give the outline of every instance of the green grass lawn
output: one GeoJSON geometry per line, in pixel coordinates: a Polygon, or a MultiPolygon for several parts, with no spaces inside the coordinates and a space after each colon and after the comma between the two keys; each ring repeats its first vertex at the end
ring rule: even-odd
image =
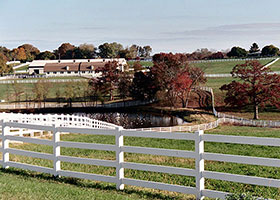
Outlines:
{"type": "MultiPolygon", "coordinates": [[[[199,68],[203,69],[205,73],[210,74],[217,74],[230,73],[233,67],[238,64],[242,64],[246,62],[244,61],[225,61],[223,62],[217,62],[199,63],[190,63],[191,66],[199,67],[199,68]]],[[[140,61],[140,65],[141,64],[144,66],[153,66],[153,64],[151,61],[147,62],[143,61],[140,61]]],[[[267,64],[273,60],[273,57],[272,59],[266,60],[260,60],[260,62],[262,65],[266,65],[267,64]]],[[[275,65],[279,62],[279,66],[274,68],[272,69],[274,70],[280,70],[280,62],[279,60],[275,65]]],[[[129,66],[133,66],[134,61],[128,61],[129,66]]]]}
{"type": "Polygon", "coordinates": [[[28,70],[29,65],[24,65],[26,66],[23,66],[19,68],[15,69],[15,71],[28,70]]]}
{"type": "MultiPolygon", "coordinates": [[[[230,73],[234,66],[238,64],[242,64],[246,62],[247,61],[226,61],[224,62],[217,62],[199,63],[193,63],[190,65],[203,69],[205,73],[210,74],[219,74],[230,73]]],[[[273,59],[269,60],[260,60],[260,63],[263,65],[265,65],[273,60],[273,59]]]]}
{"type": "MultiPolygon", "coordinates": [[[[59,190],[66,190],[61,195],[62,198],[70,190],[76,191],[80,189],[81,195],[92,194],[94,199],[99,199],[97,195],[104,195],[104,199],[109,199],[111,194],[111,199],[121,194],[118,198],[151,199],[189,199],[193,196],[162,191],[150,190],[127,186],[125,192],[116,192],[113,184],[109,184],[97,182],[64,178],[60,180],[53,180],[47,175],[42,176],[37,173],[16,170],[16,172],[6,173],[2,171],[3,176],[0,179],[0,190],[4,192],[5,198],[12,198],[17,199],[18,192],[12,193],[14,187],[20,187],[22,191],[26,191],[27,198],[38,197],[43,197],[57,184],[57,192],[53,195],[59,199],[59,190]],[[35,184],[37,189],[31,190],[30,185],[35,184]],[[14,184],[6,183],[9,178],[13,180],[14,184]],[[39,188],[44,186],[44,190],[39,188]],[[69,185],[70,180],[73,184],[69,185]]],[[[280,148],[250,145],[233,144],[205,142],[205,152],[229,154],[262,157],[275,158],[280,159],[280,148]]],[[[205,161],[205,170],[271,178],[280,179],[279,168],[221,162],[209,161],[205,161]]],[[[230,192],[249,192],[254,195],[278,199],[280,198],[280,190],[276,188],[272,188],[222,181],[206,179],[206,188],[209,189],[230,192]]],[[[125,153],[125,162],[131,162],[144,163],[187,168],[195,168],[195,159],[190,159],[139,154],[125,153]]],[[[126,169],[125,172],[125,177],[188,186],[195,186],[195,179],[191,177],[126,169]]],[[[159,148],[176,149],[194,151],[194,141],[188,141],[126,137],[125,138],[125,145],[159,148]]],[[[221,126],[205,133],[215,134],[236,135],[264,137],[273,137],[280,138],[280,129],[250,127],[228,126],[221,126]]],[[[61,148],[62,155],[101,159],[115,160],[115,152],[67,148],[61,148]]],[[[62,169],[115,176],[115,169],[110,167],[106,167],[66,163],[62,161],[62,169]]],[[[76,134],[62,135],[62,141],[69,141],[110,144],[114,144],[115,139],[111,136],[96,136],[76,134]]],[[[10,159],[14,161],[39,165],[41,166],[52,167],[52,162],[47,160],[14,155],[11,154],[10,159]]],[[[12,144],[11,146],[15,148],[41,152],[52,153],[52,147],[42,145],[26,144],[12,144]]],[[[72,195],[76,195],[69,192],[68,196],[71,200],[72,195]]]]}
{"type": "MultiPolygon", "coordinates": [[[[72,84],[74,88],[75,85],[76,86],[86,84],[86,82],[60,82],[56,83],[52,82],[54,83],[50,83],[48,98],[52,99],[56,98],[56,93],[59,89],[60,90],[61,96],[65,98],[65,92],[67,85],[72,84]]],[[[0,99],[4,99],[7,102],[16,100],[15,99],[14,95],[15,93],[13,88],[13,84],[0,84],[0,99]]],[[[33,90],[35,83],[20,83],[24,92],[21,96],[19,100],[24,101],[29,98],[34,99],[35,94],[34,94],[33,90]]],[[[47,78],[50,79],[85,79],[81,77],[56,77],[54,78],[47,78]]],[[[31,80],[29,79],[16,79],[19,80],[31,80]]]]}
{"type": "Polygon", "coordinates": [[[277,62],[270,66],[270,68],[274,71],[280,71],[280,60],[277,61],[277,62]]]}
{"type": "MultiPolygon", "coordinates": [[[[143,66],[148,66],[149,67],[153,66],[153,62],[151,61],[140,61],[140,64],[143,66]]],[[[128,63],[131,68],[135,62],[136,61],[130,61],[126,62],[128,63]]]]}

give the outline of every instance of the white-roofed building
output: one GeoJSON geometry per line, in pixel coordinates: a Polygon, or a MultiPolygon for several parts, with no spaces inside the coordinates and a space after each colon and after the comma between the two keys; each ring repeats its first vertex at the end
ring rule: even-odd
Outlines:
{"type": "MultiPolygon", "coordinates": [[[[122,71],[124,71],[127,64],[126,60],[123,58],[116,58],[114,59],[75,59],[55,60],[33,60],[29,65],[29,66],[28,70],[29,74],[38,74],[55,75],[59,75],[61,76],[65,74],[61,73],[52,73],[48,67],[48,72],[47,74],[45,70],[46,70],[45,66],[51,64],[53,65],[51,66],[55,66],[55,64],[61,64],[61,65],[66,64],[65,67],[67,64],[72,65],[78,65],[81,63],[85,63],[83,64],[90,63],[94,66],[95,64],[100,66],[101,63],[106,64],[106,62],[110,62],[114,61],[118,62],[119,68],[122,71]]],[[[73,75],[79,75],[82,73],[70,73],[73,75]]],[[[55,67],[53,67],[54,72],[56,71],[55,67]]],[[[56,65],[59,66],[61,66],[60,65],[56,65]]],[[[95,73],[93,72],[92,72],[93,74],[95,73]]]]}

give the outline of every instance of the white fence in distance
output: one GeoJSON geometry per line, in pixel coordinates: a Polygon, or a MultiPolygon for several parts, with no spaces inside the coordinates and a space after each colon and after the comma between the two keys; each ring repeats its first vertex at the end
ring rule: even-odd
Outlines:
{"type": "MultiPolygon", "coordinates": [[[[78,82],[89,81],[86,79],[43,79],[44,82],[58,83],[69,82],[78,82]]],[[[0,84],[12,84],[16,82],[19,83],[36,83],[41,79],[28,79],[26,80],[2,80],[1,79],[0,84]]]]}
{"type": "MultiPolygon", "coordinates": [[[[203,199],[203,197],[220,198],[224,199],[228,193],[205,189],[205,179],[212,179],[264,186],[280,188],[280,180],[276,179],[225,173],[204,170],[205,160],[238,163],[274,167],[280,167],[280,159],[257,157],[242,156],[204,152],[204,142],[211,142],[245,144],[280,147],[280,138],[269,138],[217,135],[206,134],[202,131],[198,131],[194,133],[170,132],[142,131],[132,130],[125,130],[118,126],[108,129],[101,128],[101,129],[75,126],[71,127],[62,125],[64,123],[48,122],[42,125],[20,122],[15,122],[11,119],[5,119],[0,122],[2,129],[2,146],[0,150],[2,153],[2,160],[0,163],[4,168],[13,167],[51,174],[55,176],[62,176],[78,178],[115,183],[117,189],[122,190],[125,185],[130,185],[170,191],[196,195],[196,199],[203,199]],[[130,169],[182,175],[196,177],[196,187],[192,187],[140,180],[128,178],[124,177],[124,169],[130,169]],[[173,167],[157,165],[124,162],[124,152],[131,153],[135,153],[157,155],[188,158],[192,158],[196,160],[195,169],[173,167]],[[195,141],[195,151],[176,150],[130,146],[124,146],[124,137],[157,138],[176,140],[188,140],[195,141]],[[109,151],[115,151],[116,155],[116,160],[104,160],[65,156],[60,154],[60,147],[65,147],[91,149],[109,151]],[[108,135],[115,136],[115,145],[74,142],[60,141],[60,135],[65,132],[72,133],[99,135],[108,135]],[[116,168],[116,176],[109,176],[64,170],[60,169],[61,162],[68,162],[93,165],[112,167],[116,168]],[[20,141],[29,143],[42,144],[52,146],[54,150],[52,154],[42,153],[16,149],[9,147],[10,141],[20,141]],[[54,167],[50,168],[10,161],[10,154],[14,154],[52,160],[54,167]],[[12,135],[10,133],[11,128],[15,128],[31,130],[51,131],[53,134],[52,140],[24,137],[12,135]]],[[[43,118],[47,120],[50,118],[43,118]]],[[[58,118],[51,118],[53,120],[58,118]]]]}
{"type": "Polygon", "coordinates": [[[219,62],[226,62],[239,61],[243,61],[258,60],[267,60],[276,59],[276,57],[266,57],[264,58],[247,58],[241,59],[243,58],[239,59],[221,59],[205,60],[198,60],[188,61],[191,63],[204,63],[219,62]]]}

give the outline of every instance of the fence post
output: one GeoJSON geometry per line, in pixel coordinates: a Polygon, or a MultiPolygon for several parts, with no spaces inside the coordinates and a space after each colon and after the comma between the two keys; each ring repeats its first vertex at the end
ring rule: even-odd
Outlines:
{"type": "Polygon", "coordinates": [[[202,139],[204,132],[203,130],[199,130],[195,132],[196,137],[195,144],[196,163],[196,173],[197,171],[196,178],[196,182],[197,196],[197,200],[201,200],[205,198],[204,197],[202,194],[202,192],[205,188],[205,178],[203,177],[204,165],[204,158],[203,160],[202,155],[204,152],[204,142],[202,139]]]}
{"type": "Polygon", "coordinates": [[[2,154],[3,168],[8,169],[6,168],[10,168],[9,167],[7,163],[8,161],[9,163],[9,153],[7,151],[9,147],[9,141],[10,140],[6,139],[6,137],[9,132],[10,127],[6,126],[5,121],[3,120],[1,120],[2,126],[2,150],[3,150],[2,154]]]}
{"type": "Polygon", "coordinates": [[[61,169],[61,162],[58,158],[59,155],[60,157],[60,149],[61,149],[58,142],[60,142],[60,132],[57,131],[56,125],[53,125],[53,150],[54,158],[53,162],[54,176],[58,176],[58,173],[61,169]]]}
{"type": "Polygon", "coordinates": [[[124,153],[121,148],[124,144],[124,142],[122,132],[123,128],[121,127],[116,127],[116,134],[115,138],[116,142],[116,177],[116,189],[119,190],[123,190],[124,188],[124,183],[123,185],[122,180],[124,177],[124,167],[123,169],[122,164],[124,161],[124,153]]]}

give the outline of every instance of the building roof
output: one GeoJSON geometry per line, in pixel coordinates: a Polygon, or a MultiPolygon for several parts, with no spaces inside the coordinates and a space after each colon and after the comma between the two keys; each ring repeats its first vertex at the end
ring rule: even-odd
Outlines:
{"type": "Polygon", "coordinates": [[[76,63],[71,62],[69,63],[46,63],[44,67],[44,72],[59,72],[76,71],[93,71],[100,67],[104,66],[107,63],[105,62],[74,62],[76,63]]]}
{"type": "Polygon", "coordinates": [[[30,68],[36,68],[40,67],[43,68],[46,64],[53,63],[81,63],[79,62],[86,63],[92,63],[90,62],[98,63],[103,62],[116,61],[120,64],[124,65],[126,64],[126,60],[123,58],[116,58],[112,59],[70,59],[52,60],[33,60],[29,65],[30,68]]]}

